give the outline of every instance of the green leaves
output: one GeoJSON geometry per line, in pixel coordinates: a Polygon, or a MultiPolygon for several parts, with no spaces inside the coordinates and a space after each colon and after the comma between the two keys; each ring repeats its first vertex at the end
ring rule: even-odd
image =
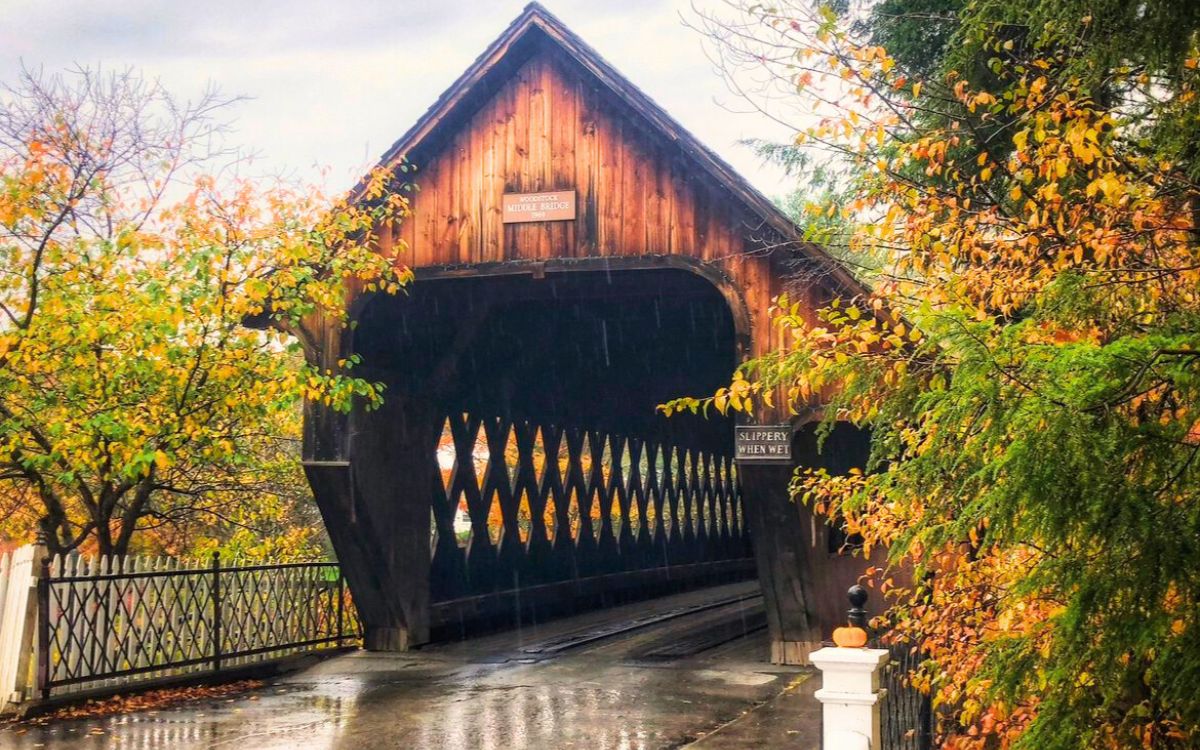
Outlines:
{"type": "MultiPolygon", "coordinates": [[[[267,525],[278,531],[309,495],[297,462],[301,399],[320,401],[342,411],[379,405],[383,385],[355,376],[356,356],[350,356],[333,372],[299,357],[314,316],[346,322],[345,301],[354,288],[398,294],[411,277],[389,241],[393,225],[408,214],[403,196],[369,205],[329,197],[307,186],[264,180],[218,179],[190,170],[183,180],[180,164],[196,167],[178,133],[208,133],[199,123],[210,110],[195,112],[137,81],[115,78],[112,90],[91,86],[74,92],[31,78],[5,102],[0,157],[0,262],[12,272],[0,274],[0,480],[0,489],[56,534],[51,544],[61,549],[84,545],[121,554],[132,544],[178,552],[202,530],[223,535],[254,522],[256,505],[275,507],[267,525]],[[281,322],[289,332],[252,330],[244,322],[266,318],[281,322]],[[157,187],[170,182],[178,202],[166,203],[157,187]],[[80,176],[68,165],[96,164],[96,173],[80,176]],[[21,141],[35,132],[47,136],[35,143],[21,141]]],[[[380,196],[396,175],[371,174],[367,189],[380,196]]],[[[312,531],[287,530],[301,546],[313,543],[312,531]]]]}
{"type": "MultiPolygon", "coordinates": [[[[847,247],[878,259],[870,293],[810,309],[781,298],[777,309],[780,348],[743,366],[727,389],[680,405],[738,408],[733,393],[782,393],[793,414],[820,412],[827,431],[844,421],[872,430],[872,454],[863,475],[800,471],[792,484],[798,498],[861,531],[866,547],[889,546],[893,566],[916,577],[893,591],[895,634],[919,641],[931,658],[919,679],[934,695],[948,748],[1190,748],[1200,737],[1200,476],[1200,248],[1196,229],[1200,159],[1194,143],[1200,103],[1200,7],[1194,3],[1010,0],[885,0],[862,26],[849,14],[836,22],[810,3],[793,3],[769,18],[741,52],[781,48],[824,88],[806,84],[796,108],[819,113],[819,123],[795,137],[796,149],[818,148],[823,154],[782,152],[801,170],[817,163],[839,176],[837,194],[806,195],[803,219],[821,227],[836,222],[847,247]]],[[[755,58],[772,70],[771,54],[755,58]]]]}

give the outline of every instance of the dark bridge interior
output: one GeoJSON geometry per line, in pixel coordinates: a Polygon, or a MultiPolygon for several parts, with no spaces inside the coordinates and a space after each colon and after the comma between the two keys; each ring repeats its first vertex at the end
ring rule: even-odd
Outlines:
{"type": "MultiPolygon", "coordinates": [[[[539,279],[524,275],[418,280],[404,296],[375,299],[360,316],[354,342],[365,367],[386,372],[399,382],[424,381],[444,406],[631,432],[660,431],[669,423],[656,417],[656,405],[679,395],[709,393],[727,381],[735,364],[733,323],[725,301],[707,280],[680,269],[558,273],[539,279]]],[[[703,443],[726,442],[731,434],[728,419],[681,421],[680,431],[703,443]]]]}
{"type": "MultiPolygon", "coordinates": [[[[404,507],[424,502],[431,530],[427,593],[433,637],[447,637],[523,619],[533,619],[753,575],[748,535],[732,456],[732,422],[724,416],[662,418],[656,405],[682,394],[708,394],[728,380],[736,361],[735,329],[727,302],[708,280],[679,268],[420,278],[404,296],[374,298],[361,310],[353,336],[355,352],[363,358],[357,372],[387,384],[384,408],[357,417],[352,436],[357,458],[378,465],[379,490],[404,507]],[[416,427],[425,446],[400,457],[394,443],[416,427]],[[398,474],[414,474],[414,481],[396,481],[398,474]]],[[[401,551],[393,563],[411,569],[417,561],[401,551]]]]}

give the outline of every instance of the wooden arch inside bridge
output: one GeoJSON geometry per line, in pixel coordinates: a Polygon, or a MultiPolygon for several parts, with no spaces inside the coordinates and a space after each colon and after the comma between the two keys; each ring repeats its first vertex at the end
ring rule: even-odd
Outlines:
{"type": "MultiPolygon", "coordinates": [[[[797,662],[841,619],[842,593],[865,564],[830,552],[826,529],[787,498],[791,466],[733,465],[733,422],[723,418],[661,417],[654,406],[677,395],[709,393],[727,380],[737,363],[776,344],[768,313],[772,298],[785,290],[811,309],[834,295],[859,292],[854,280],[819,248],[801,241],[788,219],[548,12],[531,4],[382,159],[386,167],[405,159],[417,167],[411,217],[381,239],[382,249],[413,268],[417,279],[407,294],[394,297],[354,294],[352,328],[309,320],[304,333],[309,357],[327,368],[354,352],[363,358],[358,373],[388,384],[382,409],[345,415],[307,405],[305,468],[361,615],[368,648],[402,649],[484,624],[530,618],[754,574],[762,583],[775,660],[797,662]],[[520,214],[522,199],[547,213],[520,214]]],[[[763,411],[757,423],[791,422],[797,463],[823,461],[838,469],[861,457],[862,436],[839,431],[820,458],[802,421],[763,411]]]]}

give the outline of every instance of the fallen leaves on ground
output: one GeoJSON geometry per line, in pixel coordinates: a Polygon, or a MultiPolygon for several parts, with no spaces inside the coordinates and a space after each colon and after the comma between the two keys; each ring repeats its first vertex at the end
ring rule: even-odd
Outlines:
{"type": "Polygon", "coordinates": [[[260,680],[242,680],[223,684],[165,688],[124,695],[117,695],[101,699],[91,699],[84,702],[60,707],[44,714],[13,723],[17,725],[46,725],[56,721],[74,719],[87,719],[128,713],[136,711],[164,709],[188,702],[231,697],[263,686],[264,682],[260,680]]]}

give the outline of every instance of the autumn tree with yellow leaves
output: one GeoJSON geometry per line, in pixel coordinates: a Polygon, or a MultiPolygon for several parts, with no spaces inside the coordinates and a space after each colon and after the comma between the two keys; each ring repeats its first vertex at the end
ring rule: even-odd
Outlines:
{"type": "Polygon", "coordinates": [[[843,477],[802,470],[794,477],[794,496],[863,535],[866,549],[887,545],[893,565],[911,568],[913,585],[895,586],[889,570],[877,572],[890,604],[890,635],[928,656],[914,682],[932,693],[941,741],[946,748],[1180,748],[1200,746],[1200,217],[1200,7],[1188,1],[904,0],[833,6],[796,0],[772,5],[737,3],[702,20],[737,86],[766,110],[800,112],[793,145],[824,170],[841,170],[837,202],[812,202],[808,211],[837,219],[851,252],[880,260],[866,296],[836,299],[813,316],[780,298],[776,315],[787,344],[741,368],[730,385],[708,398],[679,400],[666,408],[748,409],[779,392],[796,411],[821,408],[826,426],[843,419],[872,430],[872,455],[866,466],[843,477]]]}
{"type": "Polygon", "coordinates": [[[409,277],[403,267],[375,252],[373,232],[407,213],[405,194],[388,174],[373,175],[354,205],[284,182],[239,177],[246,165],[222,147],[224,101],[211,92],[187,103],[131,72],[107,74],[81,69],[58,76],[26,71],[15,85],[0,92],[0,493],[18,518],[22,514],[44,532],[52,552],[84,548],[118,556],[156,539],[159,549],[194,543],[197,523],[251,531],[264,521],[288,527],[270,508],[295,497],[303,481],[298,469],[299,403],[302,398],[322,399],[344,410],[357,398],[369,404],[381,398],[379,385],[354,376],[351,361],[343,372],[313,370],[286,335],[243,327],[247,317],[273,317],[285,328],[314,311],[345,318],[342,302],[348,283],[396,293],[409,277]]]}

